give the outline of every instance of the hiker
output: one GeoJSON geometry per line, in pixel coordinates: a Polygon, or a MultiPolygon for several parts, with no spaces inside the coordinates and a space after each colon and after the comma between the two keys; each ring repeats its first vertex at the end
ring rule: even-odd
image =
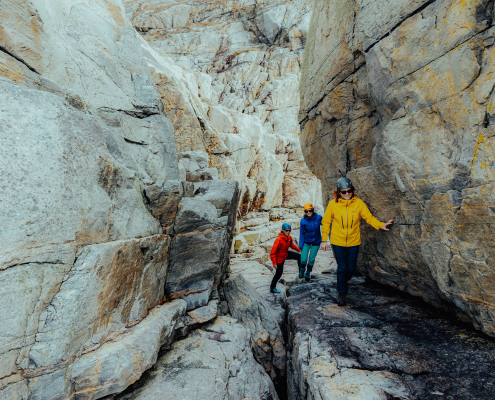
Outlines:
{"type": "Polygon", "coordinates": [[[320,226],[322,221],[322,216],[318,214],[314,211],[314,206],[310,203],[304,204],[304,216],[301,220],[300,227],[299,248],[301,249],[301,265],[299,271],[299,279],[305,278],[306,282],[309,282],[311,278],[311,274],[320,245],[322,241],[320,226]]]}
{"type": "Polygon", "coordinates": [[[360,226],[360,217],[377,230],[382,229],[388,232],[388,228],[393,222],[393,218],[386,223],[381,222],[373,216],[364,202],[356,197],[355,189],[350,179],[343,177],[337,180],[337,190],[333,191],[334,199],[329,202],[322,221],[322,250],[327,251],[328,247],[327,241],[331,222],[332,226],[330,241],[337,263],[337,274],[338,306],[346,306],[346,297],[348,290],[348,282],[352,277],[356,267],[359,248],[361,243],[360,226]]]}
{"type": "Polygon", "coordinates": [[[276,290],[276,285],[283,273],[283,269],[285,260],[290,259],[296,260],[300,268],[300,261],[301,257],[299,248],[294,244],[291,235],[290,237],[291,225],[287,223],[283,223],[282,229],[274,243],[270,255],[273,265],[276,270],[275,276],[273,277],[270,288],[270,293],[281,293],[277,288],[276,290]],[[289,252],[289,248],[296,250],[299,253],[289,252]]]}

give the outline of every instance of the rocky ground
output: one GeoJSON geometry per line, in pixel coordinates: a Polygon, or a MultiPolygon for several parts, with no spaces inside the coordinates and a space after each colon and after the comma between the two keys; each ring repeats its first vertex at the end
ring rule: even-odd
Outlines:
{"type": "MultiPolygon", "coordinates": [[[[231,274],[241,275],[253,285],[271,307],[275,315],[281,315],[281,309],[285,308],[285,321],[279,320],[285,339],[287,352],[286,387],[288,398],[292,400],[309,399],[462,399],[492,399],[495,395],[495,378],[491,370],[495,357],[495,341],[458,320],[456,316],[434,308],[420,299],[370,281],[361,276],[351,279],[347,307],[336,306],[336,265],[332,253],[320,251],[311,284],[297,278],[297,267],[295,261],[288,261],[283,278],[286,286],[279,284],[283,291],[282,295],[273,295],[268,292],[268,286],[273,274],[268,268],[248,258],[249,253],[231,260],[231,274]]],[[[281,398],[285,395],[278,385],[281,398]]]]}
{"type": "Polygon", "coordinates": [[[211,308],[213,314],[202,319],[197,316],[182,317],[176,324],[175,340],[172,345],[163,346],[157,362],[143,377],[121,394],[107,399],[136,399],[159,398],[161,393],[169,393],[184,399],[243,399],[340,400],[439,399],[492,399],[495,395],[495,377],[491,370],[495,359],[495,341],[458,319],[455,315],[440,311],[420,299],[359,276],[351,279],[347,307],[338,307],[336,303],[336,265],[332,252],[319,252],[311,282],[298,279],[296,261],[287,261],[283,278],[277,286],[281,294],[270,294],[269,288],[274,272],[267,258],[272,238],[248,252],[231,255],[229,277],[211,308]],[[179,328],[189,323],[190,329],[179,328]]]}

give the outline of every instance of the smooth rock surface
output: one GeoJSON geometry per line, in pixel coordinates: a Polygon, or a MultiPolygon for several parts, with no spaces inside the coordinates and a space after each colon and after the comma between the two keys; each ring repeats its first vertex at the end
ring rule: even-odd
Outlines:
{"type": "Polygon", "coordinates": [[[363,228],[364,239],[361,247],[360,270],[374,279],[418,296],[437,306],[455,309],[459,316],[490,335],[495,335],[494,292],[493,218],[494,176],[493,105],[494,35],[492,2],[481,0],[467,2],[458,0],[373,2],[365,0],[341,1],[316,0],[308,37],[301,80],[301,139],[304,156],[309,169],[322,180],[326,203],[330,200],[334,182],[345,173],[355,184],[359,195],[368,205],[375,216],[384,221],[395,218],[395,225],[390,233],[378,232],[368,227],[363,228]]]}
{"type": "Polygon", "coordinates": [[[51,365],[66,360],[84,350],[98,345],[114,332],[145,317],[147,313],[163,299],[163,289],[167,274],[170,238],[164,235],[152,237],[87,246],[78,253],[76,262],[69,272],[64,276],[63,281],[50,303],[40,314],[35,341],[30,350],[24,356],[30,369],[51,365]]]}
{"type": "Polygon", "coordinates": [[[243,326],[230,317],[219,317],[212,323],[193,332],[189,338],[175,342],[167,353],[161,357],[150,372],[137,384],[135,389],[118,398],[127,399],[156,399],[165,397],[188,400],[205,399],[211,400],[218,399],[250,399],[279,400],[273,384],[263,369],[254,359],[251,349],[248,331],[243,326]]]}
{"type": "Polygon", "coordinates": [[[176,320],[185,313],[186,303],[180,300],[160,306],[154,308],[145,319],[136,325],[122,330],[114,335],[110,335],[102,345],[76,358],[70,363],[61,363],[53,366],[25,371],[13,384],[0,384],[0,398],[61,400],[66,399],[72,399],[76,396],[85,399],[97,399],[113,393],[117,393],[122,391],[141,377],[142,373],[156,362],[159,348],[172,339],[176,320]]]}

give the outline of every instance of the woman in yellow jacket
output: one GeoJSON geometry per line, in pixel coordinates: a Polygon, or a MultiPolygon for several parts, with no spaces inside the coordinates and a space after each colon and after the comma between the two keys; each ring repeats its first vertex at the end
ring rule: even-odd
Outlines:
{"type": "Polygon", "coordinates": [[[334,251],[335,256],[337,263],[337,279],[338,301],[338,306],[345,306],[348,287],[347,283],[351,278],[355,270],[356,266],[359,248],[361,243],[360,224],[361,216],[365,221],[376,229],[381,229],[388,231],[388,227],[393,223],[392,219],[385,223],[381,222],[373,216],[364,202],[356,196],[354,187],[348,178],[340,178],[337,182],[337,189],[333,192],[335,199],[329,202],[322,221],[322,250],[328,250],[328,246],[327,242],[330,231],[330,224],[332,223],[330,242],[334,251]]]}

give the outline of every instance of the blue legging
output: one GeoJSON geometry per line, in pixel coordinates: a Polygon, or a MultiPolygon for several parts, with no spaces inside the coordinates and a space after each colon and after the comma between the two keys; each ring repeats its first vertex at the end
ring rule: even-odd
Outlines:
{"type": "Polygon", "coordinates": [[[347,282],[351,279],[355,271],[358,257],[359,246],[345,247],[334,245],[332,245],[334,253],[337,263],[337,289],[339,293],[343,293],[347,294],[348,290],[348,286],[347,282]]]}
{"type": "Polygon", "coordinates": [[[305,268],[307,263],[307,270],[308,272],[312,272],[312,271],[318,251],[320,246],[319,244],[315,245],[308,243],[304,243],[303,248],[301,252],[301,268],[305,268]]]}

